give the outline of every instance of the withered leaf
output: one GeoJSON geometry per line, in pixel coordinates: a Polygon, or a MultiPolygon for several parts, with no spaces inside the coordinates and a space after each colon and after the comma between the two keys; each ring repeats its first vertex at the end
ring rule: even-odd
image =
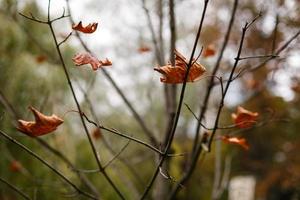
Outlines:
{"type": "Polygon", "coordinates": [[[85,33],[92,33],[96,31],[98,24],[99,23],[91,23],[84,27],[82,24],[81,20],[77,25],[75,24],[72,25],[72,29],[75,30],[85,33]]]}
{"type": "MultiPolygon", "coordinates": [[[[163,75],[164,76],[160,78],[161,82],[174,84],[183,83],[184,79],[187,69],[188,62],[186,58],[181,54],[177,51],[175,49],[175,66],[172,66],[169,62],[167,65],[160,67],[155,67],[154,70],[157,71],[163,75]]],[[[188,75],[187,82],[194,82],[198,80],[199,80],[200,76],[204,74],[206,70],[202,65],[198,63],[194,60],[191,67],[188,75]]]]}
{"type": "Polygon", "coordinates": [[[212,45],[210,45],[204,49],[203,53],[203,57],[206,57],[204,58],[214,56],[216,52],[215,47],[212,45]]]}
{"type": "Polygon", "coordinates": [[[75,65],[77,66],[86,65],[84,64],[89,64],[93,67],[92,68],[94,71],[103,66],[108,66],[112,65],[112,62],[108,59],[107,58],[104,60],[103,61],[99,60],[95,57],[89,53],[77,53],[72,59],[75,65]]]}
{"type": "Polygon", "coordinates": [[[236,113],[232,113],[232,115],[231,116],[236,126],[240,128],[248,128],[254,125],[256,122],[259,115],[257,112],[252,112],[240,106],[239,106],[236,113]]]}
{"type": "Polygon", "coordinates": [[[58,126],[64,122],[63,120],[54,114],[50,115],[52,116],[47,116],[41,113],[34,108],[30,106],[29,108],[32,112],[34,114],[35,120],[36,121],[32,121],[18,120],[19,125],[17,128],[19,131],[24,133],[32,137],[35,137],[47,134],[52,132],[56,130],[58,126]]]}
{"type": "Polygon", "coordinates": [[[249,148],[249,146],[245,138],[230,137],[228,136],[223,136],[222,135],[221,140],[227,143],[236,144],[242,147],[246,150],[250,149],[249,148]]]}

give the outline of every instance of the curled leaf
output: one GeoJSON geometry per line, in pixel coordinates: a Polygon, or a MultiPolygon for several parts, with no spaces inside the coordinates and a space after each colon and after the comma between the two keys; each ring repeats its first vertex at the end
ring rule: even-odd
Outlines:
{"type": "Polygon", "coordinates": [[[249,146],[245,138],[230,137],[228,136],[223,136],[222,135],[221,140],[227,143],[236,144],[242,147],[246,150],[250,149],[249,148],[249,146]]]}
{"type": "Polygon", "coordinates": [[[84,64],[89,64],[91,65],[93,70],[97,70],[99,68],[103,66],[108,66],[112,65],[112,62],[106,58],[104,61],[99,60],[89,53],[77,53],[72,59],[75,65],[77,66],[86,65],[84,64]]]}
{"type": "Polygon", "coordinates": [[[212,45],[210,45],[204,49],[203,54],[203,55],[205,58],[208,57],[214,56],[216,51],[215,52],[215,47],[212,45]]]}
{"type": "Polygon", "coordinates": [[[63,123],[63,120],[54,114],[50,116],[47,116],[41,113],[34,108],[30,106],[29,108],[32,112],[34,114],[35,120],[36,121],[32,121],[18,120],[19,125],[17,128],[19,131],[24,133],[32,137],[35,137],[47,134],[52,132],[55,131],[58,126],[63,123]]]}
{"type": "MultiPolygon", "coordinates": [[[[186,58],[177,51],[175,49],[175,66],[172,66],[169,62],[167,65],[160,67],[155,67],[154,70],[157,71],[163,75],[160,79],[161,82],[174,84],[183,83],[184,79],[187,69],[188,62],[186,58]]],[[[187,82],[193,82],[199,80],[200,76],[203,75],[206,70],[202,65],[198,63],[194,60],[191,67],[190,68],[187,80],[187,82]]]]}
{"type": "Polygon", "coordinates": [[[99,23],[91,23],[84,27],[82,24],[81,20],[77,25],[75,24],[72,25],[72,29],[75,30],[85,33],[92,33],[96,31],[98,24],[99,23]]]}
{"type": "Polygon", "coordinates": [[[254,125],[256,122],[259,115],[257,112],[252,112],[243,108],[244,107],[239,106],[236,113],[232,113],[232,115],[231,116],[236,126],[240,128],[248,128],[254,125]]]}

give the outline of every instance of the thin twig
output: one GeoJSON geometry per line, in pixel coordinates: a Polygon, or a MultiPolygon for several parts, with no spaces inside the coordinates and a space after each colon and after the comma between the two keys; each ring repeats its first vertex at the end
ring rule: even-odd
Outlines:
{"type": "Polygon", "coordinates": [[[123,153],[126,148],[127,148],[131,141],[132,140],[128,140],[128,141],[121,149],[112,159],[105,164],[103,166],[104,169],[108,167],[111,163],[121,155],[121,153],[123,153]]]}
{"type": "Polygon", "coordinates": [[[67,183],[75,189],[78,193],[87,197],[91,199],[93,199],[97,200],[97,198],[88,193],[84,191],[83,191],[79,188],[70,180],[60,172],[49,164],[49,163],[42,158],[38,155],[25,146],[8,135],[1,130],[0,129],[0,134],[4,137],[11,142],[15,144],[21,148],[32,156],[38,160],[50,169],[56,174],[60,177],[67,183]]]}
{"type": "Polygon", "coordinates": [[[63,43],[67,41],[72,34],[72,32],[70,32],[65,38],[65,39],[58,43],[58,46],[62,45],[63,43]]]}
{"type": "Polygon", "coordinates": [[[272,55],[264,55],[252,56],[242,57],[238,59],[240,60],[253,59],[266,58],[270,58],[268,57],[274,58],[278,58],[279,56],[280,55],[276,55],[270,54],[272,55]]]}
{"type": "Polygon", "coordinates": [[[101,129],[105,130],[109,132],[117,135],[124,138],[131,140],[144,146],[147,147],[155,152],[160,153],[158,154],[163,154],[163,152],[151,145],[143,141],[133,137],[133,136],[126,135],[117,130],[112,128],[104,127],[104,126],[97,123],[88,118],[85,113],[82,113],[82,115],[88,122],[101,129]]]}
{"type": "Polygon", "coordinates": [[[8,182],[1,177],[0,176],[0,181],[7,185],[9,187],[25,199],[28,200],[33,200],[23,192],[18,188],[12,184],[8,182]]]}

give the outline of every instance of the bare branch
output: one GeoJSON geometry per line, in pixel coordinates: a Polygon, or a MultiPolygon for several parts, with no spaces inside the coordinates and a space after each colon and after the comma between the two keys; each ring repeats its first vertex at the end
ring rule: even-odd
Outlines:
{"type": "Polygon", "coordinates": [[[183,103],[184,95],[185,95],[186,83],[191,66],[198,42],[202,28],[206,12],[207,7],[209,0],[205,0],[204,2],[204,6],[198,29],[195,40],[192,52],[187,66],[187,70],[184,78],[184,82],[182,86],[181,92],[177,109],[172,128],[170,134],[164,153],[161,157],[153,175],[142,196],[141,199],[145,199],[153,184],[159,172],[159,169],[162,165],[171,146],[177,127],[177,125],[181,111],[181,108],[183,103]]]}
{"type": "MultiPolygon", "coordinates": [[[[179,182],[178,183],[182,184],[188,180],[191,176],[196,166],[198,159],[201,154],[203,146],[202,143],[203,137],[200,138],[200,144],[198,145],[199,140],[201,123],[198,123],[203,121],[207,108],[212,89],[214,85],[214,80],[213,75],[214,77],[219,69],[220,64],[223,57],[223,54],[227,46],[235,17],[237,8],[238,6],[238,0],[235,0],[233,4],[233,8],[231,14],[231,18],[230,18],[228,26],[220,52],[215,65],[213,69],[212,76],[209,82],[209,84],[203,101],[200,105],[200,111],[198,119],[200,119],[199,120],[197,124],[196,131],[195,135],[196,135],[194,140],[191,161],[190,165],[188,166],[179,182]]],[[[175,197],[180,188],[179,184],[176,184],[173,188],[169,196],[169,200],[175,197]]]]}
{"type": "Polygon", "coordinates": [[[30,13],[31,16],[27,16],[21,13],[18,14],[22,16],[25,18],[38,23],[44,24],[48,24],[48,22],[46,21],[44,21],[37,19],[30,13]]]}

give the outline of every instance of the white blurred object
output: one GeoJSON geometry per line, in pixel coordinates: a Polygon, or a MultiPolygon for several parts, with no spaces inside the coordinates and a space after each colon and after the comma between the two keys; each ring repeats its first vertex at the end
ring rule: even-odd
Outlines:
{"type": "Polygon", "coordinates": [[[229,183],[229,200],[254,200],[255,192],[255,187],[256,181],[254,177],[252,176],[237,176],[233,178],[232,178],[229,183]]]}

